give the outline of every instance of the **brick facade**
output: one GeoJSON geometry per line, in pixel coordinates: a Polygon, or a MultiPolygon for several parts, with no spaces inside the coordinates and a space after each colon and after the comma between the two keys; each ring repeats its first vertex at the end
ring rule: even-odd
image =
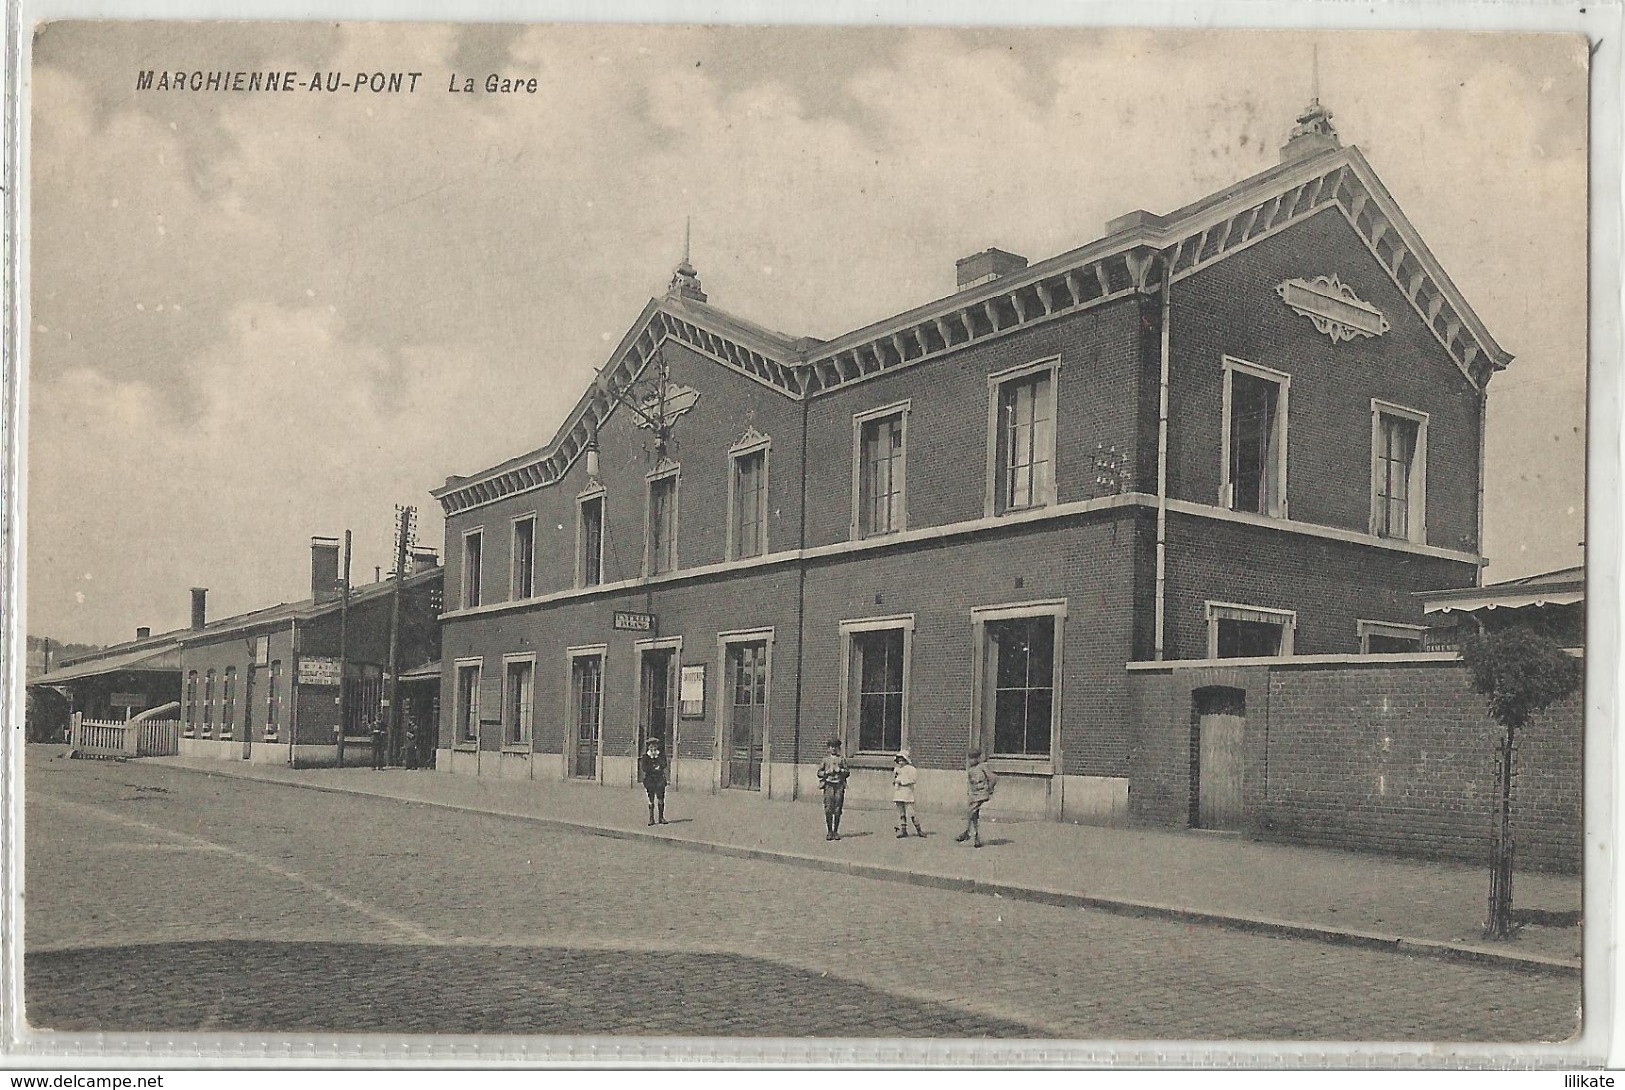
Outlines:
{"type": "MultiPolygon", "coordinates": [[[[1463,666],[1442,656],[1384,656],[1366,663],[1177,667],[1134,672],[1131,682],[1133,711],[1142,726],[1135,762],[1133,805],[1136,813],[1151,820],[1182,825],[1191,819],[1195,762],[1192,757],[1197,692],[1222,687],[1246,694],[1241,783],[1245,828],[1303,842],[1477,862],[1489,859],[1497,810],[1496,761],[1501,728],[1490,719],[1484,699],[1471,690],[1463,666]]],[[[1583,698],[1578,695],[1549,709],[1519,735],[1515,760],[1513,826],[1520,866],[1563,871],[1578,871],[1582,854],[1583,698]]]]}
{"type": "MultiPolygon", "coordinates": [[[[547,448],[436,490],[446,509],[447,594],[441,735],[445,768],[535,778],[569,773],[571,648],[605,647],[601,781],[630,783],[637,739],[640,637],[611,627],[615,611],[655,614],[659,638],[681,645],[681,664],[707,667],[706,715],[677,724],[678,787],[716,787],[728,730],[726,661],[719,633],[771,630],[764,792],[805,795],[825,738],[853,715],[847,628],[872,621],[908,627],[905,742],[922,770],[922,804],[957,805],[964,751],[994,714],[986,688],[988,620],[1025,609],[1053,617],[1060,648],[1051,749],[1008,762],[1000,806],[1060,818],[1119,820],[1131,809],[1154,820],[1187,821],[1166,748],[1191,744],[1168,733],[1154,695],[1125,665],[1155,657],[1160,593],[1165,658],[1203,659],[1208,653],[1207,601],[1292,611],[1297,654],[1356,654],[1359,620],[1420,624],[1414,591],[1469,585],[1477,578],[1481,384],[1502,359],[1498,347],[1461,347],[1461,319],[1395,251],[1368,246],[1373,214],[1354,190],[1363,162],[1352,150],[1264,173],[1253,184],[1290,186],[1237,229],[1235,251],[1215,259],[1209,227],[1182,243],[1079,250],[954,297],[830,342],[793,341],[716,312],[681,275],[629,332],[605,372],[625,374],[661,353],[674,385],[699,390],[699,403],[676,422],[678,570],[648,577],[644,565],[652,439],[625,408],[600,416],[586,395],[547,448]],[[1220,507],[1226,356],[1291,375],[1286,433],[1287,511],[1274,517],[1220,507]],[[1052,362],[1055,493],[1033,510],[991,511],[995,375],[1052,362]],[[1373,397],[1427,416],[1425,531],[1396,542],[1372,534],[1373,397]],[[854,529],[856,417],[892,406],[906,407],[904,532],[866,539],[854,529]],[[536,655],[534,732],[525,745],[505,745],[488,683],[477,740],[463,741],[455,698],[459,659],[490,677],[514,654],[536,655]],[[765,555],[730,556],[730,447],[758,436],[769,439],[765,555]],[[1333,274],[1390,325],[1380,336],[1333,338],[1278,297],[1282,281],[1333,274]],[[603,586],[579,587],[578,496],[601,486],[606,518],[603,586]],[[1165,585],[1157,582],[1159,405],[1165,311],[1169,362],[1165,585]],[[536,585],[529,599],[513,599],[512,523],[536,517],[536,585]],[[480,529],[484,571],[478,608],[468,608],[460,586],[466,532],[480,529]],[[595,482],[585,470],[589,415],[602,466],[595,482]]],[[[856,755],[858,796],[885,800],[885,755],[856,755]]],[[[1174,230],[1171,219],[1139,217],[1126,230],[1174,230]]]]}

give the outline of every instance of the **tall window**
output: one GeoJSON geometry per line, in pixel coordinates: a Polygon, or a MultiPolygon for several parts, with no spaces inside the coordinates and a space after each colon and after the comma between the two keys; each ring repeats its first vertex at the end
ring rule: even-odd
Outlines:
{"type": "Polygon", "coordinates": [[[998,756],[1050,756],[1053,747],[1054,701],[1055,617],[1043,615],[987,621],[985,626],[983,679],[984,727],[991,754],[998,756]]]}
{"type": "Polygon", "coordinates": [[[1208,658],[1246,658],[1292,656],[1296,614],[1292,611],[1218,602],[1206,602],[1205,607],[1208,625],[1208,658]]]}
{"type": "Polygon", "coordinates": [[[205,738],[212,734],[213,710],[215,695],[215,670],[209,668],[205,675],[205,681],[203,711],[203,725],[202,734],[205,738]]]}
{"type": "Polygon", "coordinates": [[[197,671],[193,670],[187,674],[185,725],[186,733],[191,734],[195,731],[197,724],[197,701],[198,679],[197,671]]]}
{"type": "Polygon", "coordinates": [[[1055,455],[1056,443],[1056,361],[1019,368],[1016,374],[1003,373],[992,377],[993,433],[991,437],[992,479],[989,515],[1046,506],[1056,501],[1055,455]]]}
{"type": "Polygon", "coordinates": [[[1426,415],[1373,400],[1372,506],[1371,531],[1377,536],[1401,540],[1424,541],[1426,415]]]}
{"type": "Polygon", "coordinates": [[[1223,504],[1233,510],[1283,517],[1287,514],[1285,497],[1288,375],[1226,358],[1225,362],[1223,504]]]}
{"type": "Polygon", "coordinates": [[[673,473],[651,480],[649,484],[647,532],[647,573],[653,575],[674,570],[677,562],[677,475],[673,473]]]}
{"type": "Polygon", "coordinates": [[[857,421],[857,476],[855,536],[883,535],[905,529],[905,424],[906,408],[857,421]]]}
{"type": "Polygon", "coordinates": [[[482,561],[482,549],[483,535],[482,531],[476,530],[464,534],[464,550],[462,571],[463,579],[463,604],[465,608],[477,606],[481,603],[482,561]]]}
{"type": "Polygon", "coordinates": [[[578,537],[580,552],[578,561],[579,581],[581,586],[597,586],[603,581],[604,497],[600,494],[580,500],[579,508],[579,528],[578,537]]]}
{"type": "Polygon", "coordinates": [[[265,733],[267,739],[273,739],[278,735],[280,721],[282,665],[281,660],[272,660],[269,665],[269,670],[267,683],[265,733]]]}
{"type": "Polygon", "coordinates": [[[900,628],[854,633],[851,642],[851,676],[857,681],[852,696],[857,723],[857,750],[865,752],[895,751],[903,746],[904,677],[905,632],[900,628]]]}
{"type": "Polygon", "coordinates": [[[528,599],[534,595],[535,537],[536,520],[533,515],[515,520],[513,524],[512,559],[512,596],[516,599],[528,599]]]}
{"type": "Polygon", "coordinates": [[[230,738],[234,732],[235,714],[236,682],[236,668],[232,666],[226,668],[224,673],[221,724],[221,737],[230,738]]]}
{"type": "Polygon", "coordinates": [[[765,551],[766,511],[766,464],[767,450],[764,448],[738,454],[732,458],[733,471],[731,485],[732,507],[730,533],[733,557],[737,559],[759,556],[765,551]]]}
{"type": "Polygon", "coordinates": [[[534,695],[534,659],[521,659],[506,662],[504,692],[504,720],[505,742],[510,745],[521,745],[529,742],[531,736],[534,695]]]}
{"type": "Polygon", "coordinates": [[[457,735],[459,742],[474,743],[478,742],[480,665],[476,663],[464,664],[457,665],[457,681],[455,710],[457,718],[457,735]]]}

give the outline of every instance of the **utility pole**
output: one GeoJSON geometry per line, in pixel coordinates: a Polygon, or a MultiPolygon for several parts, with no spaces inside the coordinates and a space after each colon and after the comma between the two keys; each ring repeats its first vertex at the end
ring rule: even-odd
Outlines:
{"type": "Polygon", "coordinates": [[[388,732],[391,763],[399,760],[401,741],[401,717],[399,703],[399,677],[400,673],[399,650],[403,584],[409,545],[415,529],[416,510],[414,506],[396,506],[397,525],[396,555],[389,638],[388,661],[388,732]]]}
{"type": "Polygon", "coordinates": [[[337,764],[341,769],[344,765],[345,743],[349,707],[348,694],[347,649],[348,605],[350,593],[351,553],[351,530],[346,529],[344,539],[343,566],[340,580],[341,598],[339,646],[339,723],[337,733],[337,764]]]}

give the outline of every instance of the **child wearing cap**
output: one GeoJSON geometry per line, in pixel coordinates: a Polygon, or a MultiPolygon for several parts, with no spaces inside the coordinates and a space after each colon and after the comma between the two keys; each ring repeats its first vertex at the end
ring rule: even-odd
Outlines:
{"type": "Polygon", "coordinates": [[[664,799],[667,782],[667,765],[659,738],[652,735],[648,739],[644,753],[639,757],[639,769],[648,798],[648,825],[656,825],[658,808],[658,823],[665,824],[664,811],[664,799]]]}
{"type": "Polygon", "coordinates": [[[956,842],[963,842],[974,837],[974,847],[983,847],[979,832],[979,813],[984,804],[992,798],[998,779],[985,760],[980,747],[970,749],[967,758],[968,804],[966,830],[956,837],[956,842]]]}
{"type": "Polygon", "coordinates": [[[915,787],[918,777],[917,768],[911,763],[908,750],[900,750],[894,759],[893,799],[897,807],[898,816],[897,837],[906,839],[908,827],[911,823],[917,837],[925,835],[915,815],[915,787]]]}
{"type": "Polygon", "coordinates": [[[842,744],[840,739],[832,737],[828,742],[829,753],[820,765],[817,773],[823,792],[826,823],[826,840],[840,840],[839,828],[844,802],[844,790],[850,774],[849,765],[841,754],[842,744]]]}

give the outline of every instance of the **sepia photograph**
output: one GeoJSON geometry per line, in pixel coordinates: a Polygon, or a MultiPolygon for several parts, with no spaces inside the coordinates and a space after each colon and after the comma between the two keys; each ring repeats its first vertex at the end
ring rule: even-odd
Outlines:
{"type": "Polygon", "coordinates": [[[1582,1033],[1612,1016],[1595,959],[1587,823],[1613,814],[1586,683],[1590,42],[1585,34],[1446,30],[122,21],[51,19],[24,25],[20,368],[13,372],[12,785],[12,1048],[64,1055],[269,1056],[510,1058],[801,1062],[1034,1063],[1069,1056],[1356,1056],[1408,1065],[1504,1059],[1573,1066],[1582,1033]]]}

